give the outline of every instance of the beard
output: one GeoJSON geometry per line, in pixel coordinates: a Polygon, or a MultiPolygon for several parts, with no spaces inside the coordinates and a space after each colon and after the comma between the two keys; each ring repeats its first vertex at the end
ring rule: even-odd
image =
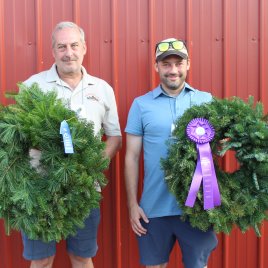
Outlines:
{"type": "Polygon", "coordinates": [[[185,82],[185,78],[183,74],[180,74],[175,76],[173,75],[165,75],[161,77],[161,82],[170,90],[175,90],[173,91],[180,89],[181,87],[184,83],[185,82]],[[170,77],[178,77],[179,79],[175,81],[170,81],[168,78],[170,77]]]}

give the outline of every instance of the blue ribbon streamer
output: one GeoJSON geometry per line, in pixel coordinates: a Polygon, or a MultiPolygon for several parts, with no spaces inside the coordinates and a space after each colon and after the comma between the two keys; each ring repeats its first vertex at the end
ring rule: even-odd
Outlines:
{"type": "Polygon", "coordinates": [[[73,154],[74,152],[73,146],[72,139],[69,126],[65,119],[61,122],[60,129],[60,134],[63,136],[64,150],[66,154],[73,154]]]}

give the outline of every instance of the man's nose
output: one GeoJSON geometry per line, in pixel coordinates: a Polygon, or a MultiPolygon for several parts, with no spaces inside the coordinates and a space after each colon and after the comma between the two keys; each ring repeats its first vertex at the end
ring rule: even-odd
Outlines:
{"type": "Polygon", "coordinates": [[[67,56],[71,56],[73,52],[71,46],[67,46],[66,49],[65,53],[67,56]]]}
{"type": "Polygon", "coordinates": [[[176,64],[172,64],[170,67],[170,72],[173,73],[177,73],[178,71],[178,66],[176,64]]]}

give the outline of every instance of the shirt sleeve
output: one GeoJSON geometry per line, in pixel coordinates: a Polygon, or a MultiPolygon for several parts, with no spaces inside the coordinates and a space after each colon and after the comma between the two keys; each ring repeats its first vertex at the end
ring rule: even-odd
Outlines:
{"type": "Polygon", "coordinates": [[[120,127],[118,114],[116,102],[115,98],[114,93],[111,87],[109,87],[108,90],[108,95],[109,95],[107,99],[108,101],[108,106],[110,107],[106,107],[106,111],[104,119],[103,124],[104,133],[109,136],[121,136],[121,132],[120,127]]]}
{"type": "Polygon", "coordinates": [[[192,101],[192,105],[200,105],[204,103],[206,103],[212,101],[212,97],[211,93],[197,90],[196,89],[193,100],[192,101]]]}
{"type": "Polygon", "coordinates": [[[125,127],[125,132],[131,134],[139,136],[143,136],[143,130],[142,117],[141,110],[138,103],[137,99],[136,98],[133,102],[129,111],[126,128],[125,127]]]}

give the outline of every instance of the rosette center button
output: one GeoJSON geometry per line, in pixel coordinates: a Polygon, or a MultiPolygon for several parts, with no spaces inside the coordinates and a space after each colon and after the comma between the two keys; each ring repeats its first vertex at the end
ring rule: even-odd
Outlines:
{"type": "Polygon", "coordinates": [[[195,133],[199,136],[201,136],[205,134],[205,129],[202,127],[197,127],[195,132],[197,132],[195,133]]]}

